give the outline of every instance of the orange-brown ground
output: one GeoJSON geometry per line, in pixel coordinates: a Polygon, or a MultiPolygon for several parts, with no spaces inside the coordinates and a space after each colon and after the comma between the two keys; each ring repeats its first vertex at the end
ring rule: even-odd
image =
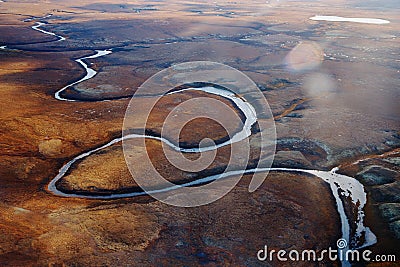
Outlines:
{"type": "MultiPolygon", "coordinates": [[[[75,86],[74,93],[83,98],[95,98],[129,96],[147,78],[172,64],[195,60],[209,60],[224,63],[243,71],[262,88],[276,119],[278,139],[278,166],[305,166],[309,168],[329,168],[367,155],[390,151],[399,146],[398,74],[399,62],[397,57],[399,20],[396,10],[356,8],[358,1],[348,1],[349,8],[344,8],[343,1],[282,3],[278,1],[240,3],[221,1],[217,4],[186,1],[151,2],[122,5],[117,1],[70,1],[0,2],[0,45],[7,45],[10,50],[0,50],[0,215],[0,266],[37,266],[160,265],[259,266],[255,253],[265,245],[278,249],[324,248],[335,243],[339,235],[339,220],[332,197],[326,184],[314,178],[296,174],[272,173],[259,190],[251,194],[247,192],[248,177],[244,178],[234,190],[224,198],[208,206],[191,209],[169,207],[146,197],[108,201],[100,201],[55,197],[45,190],[47,184],[57,173],[60,167],[76,155],[100,146],[121,135],[122,121],[129,99],[122,99],[106,102],[63,102],[53,99],[54,92],[81,77],[83,70],[73,60],[93,53],[95,49],[114,48],[114,54],[90,61],[99,74],[90,80],[75,86]],[[317,69],[300,72],[290,72],[284,64],[285,56],[301,41],[314,42],[324,50],[325,57],[317,69]],[[315,22],[307,18],[328,11],[333,15],[384,18],[392,23],[384,26],[315,22]],[[40,17],[50,13],[54,14],[45,28],[67,37],[65,42],[54,42],[56,38],[31,30],[33,23],[21,21],[32,16],[40,17]],[[323,90],[325,84],[319,84],[317,92],[307,87],[315,73],[323,73],[333,85],[333,90],[323,90]],[[156,10],[143,10],[143,5],[155,5],[156,10]]],[[[66,181],[79,188],[132,186],[119,147],[106,153],[87,158],[86,166],[75,167],[66,181]]],[[[366,222],[378,236],[379,244],[371,249],[382,253],[395,250],[399,244],[390,227],[397,221],[392,218],[382,219],[381,208],[398,200],[389,198],[398,182],[392,184],[368,186],[369,206],[366,212],[366,222]]],[[[197,125],[189,125],[181,140],[195,143],[211,132],[216,140],[224,137],[225,131],[207,121],[198,121],[197,125]]],[[[344,168],[344,172],[355,175],[372,164],[399,171],[397,163],[383,161],[396,156],[388,156],[344,168]]],[[[166,100],[154,113],[149,125],[157,131],[163,118],[162,110],[178,98],[166,100]]],[[[163,163],[162,156],[158,162],[158,142],[148,141],[154,162],[163,163]]],[[[175,179],[183,174],[164,168],[175,179]]],[[[202,93],[180,95],[181,101],[202,93]]],[[[237,128],[237,121],[232,121],[232,130],[237,128]]],[[[225,158],[228,153],[223,150],[220,158],[225,158]]]]}

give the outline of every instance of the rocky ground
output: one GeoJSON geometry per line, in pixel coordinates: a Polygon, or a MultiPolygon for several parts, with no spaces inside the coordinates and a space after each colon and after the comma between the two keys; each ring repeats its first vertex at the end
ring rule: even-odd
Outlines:
{"type": "MultiPolygon", "coordinates": [[[[122,266],[165,265],[192,266],[201,264],[209,266],[255,266],[265,264],[257,261],[256,252],[265,245],[278,249],[323,249],[334,245],[340,236],[340,224],[333,197],[325,183],[311,176],[275,172],[270,174],[260,189],[253,193],[247,191],[249,177],[245,176],[237,187],[225,197],[210,205],[191,209],[169,207],[148,197],[105,201],[55,197],[45,190],[48,182],[57,175],[59,169],[75,156],[100,146],[121,135],[123,119],[130,97],[139,85],[156,72],[177,63],[198,60],[209,60],[227,64],[244,72],[257,84],[267,98],[276,122],[278,140],[274,166],[328,170],[339,165],[341,172],[356,178],[365,185],[369,200],[366,212],[366,223],[378,237],[378,244],[370,248],[374,253],[397,254],[400,240],[399,173],[399,149],[398,36],[399,16],[390,6],[380,5],[378,9],[359,1],[349,1],[344,8],[342,1],[283,3],[279,1],[240,3],[222,1],[217,3],[181,2],[152,2],[129,4],[112,1],[74,1],[0,2],[0,45],[7,45],[0,52],[0,107],[1,111],[0,140],[0,266],[111,266],[117,263],[122,266]],[[81,101],[67,102],[55,100],[53,95],[59,89],[83,76],[83,69],[73,60],[92,54],[94,49],[113,49],[112,54],[89,61],[98,75],[65,91],[64,95],[81,101]],[[377,17],[391,20],[389,25],[375,25],[310,21],[308,17],[325,13],[343,16],[355,16],[355,9],[358,17],[377,17]],[[34,22],[22,22],[32,16],[40,17],[50,13],[45,29],[67,37],[65,42],[55,42],[57,38],[30,29],[34,22]]],[[[63,190],[73,192],[122,192],[138,188],[126,168],[120,143],[76,163],[59,185],[63,190]]],[[[228,149],[220,149],[215,163],[204,173],[194,175],[172,169],[160,152],[160,142],[147,140],[148,150],[155,166],[174,182],[188,181],[221,170],[229,154],[228,149]]],[[[184,145],[194,145],[206,136],[218,141],[227,137],[219,125],[206,120],[198,120],[183,131],[179,141],[184,145]]],[[[157,134],[168,110],[188,99],[205,95],[199,91],[168,96],[155,108],[147,128],[157,134]]],[[[138,153],[137,176],[146,173],[138,153]]],[[[239,129],[240,120],[230,119],[231,130],[239,129]]],[[[255,153],[250,156],[253,163],[259,155],[255,153]]],[[[327,262],[319,265],[326,266],[339,264],[327,262]]],[[[256,145],[257,133],[250,141],[256,145]]],[[[146,100],[140,100],[137,105],[146,105],[146,100]]],[[[137,152],[143,152],[144,148],[138,145],[137,152]]],[[[309,266],[301,261],[297,266],[309,266]]]]}

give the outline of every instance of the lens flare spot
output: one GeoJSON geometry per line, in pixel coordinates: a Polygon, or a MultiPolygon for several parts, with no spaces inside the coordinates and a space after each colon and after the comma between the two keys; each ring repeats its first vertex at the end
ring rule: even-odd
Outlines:
{"type": "Polygon", "coordinates": [[[318,44],[314,42],[302,42],[293,48],[285,58],[285,62],[286,66],[290,71],[299,72],[311,70],[319,66],[322,62],[324,57],[324,53],[322,48],[318,44]]]}
{"type": "Polygon", "coordinates": [[[336,90],[337,86],[335,81],[330,75],[322,73],[312,73],[306,77],[304,84],[304,89],[309,97],[315,98],[316,97],[332,92],[336,90]]]}

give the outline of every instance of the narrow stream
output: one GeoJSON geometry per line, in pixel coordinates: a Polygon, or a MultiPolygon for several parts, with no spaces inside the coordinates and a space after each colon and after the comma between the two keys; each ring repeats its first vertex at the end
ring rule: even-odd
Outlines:
{"type": "Polygon", "coordinates": [[[62,88],[56,92],[54,97],[58,100],[62,101],[66,101],[75,102],[76,100],[64,98],[60,96],[61,93],[68,88],[75,85],[87,80],[88,80],[94,77],[97,73],[94,69],[90,68],[86,62],[85,64],[85,60],[89,59],[93,59],[107,55],[112,53],[112,51],[110,50],[96,50],[96,54],[89,56],[84,57],[74,60],[78,63],[85,69],[86,73],[84,77],[79,80],[68,85],[62,88]]]}
{"type": "Polygon", "coordinates": [[[32,26],[32,30],[33,29],[37,31],[41,32],[45,34],[57,37],[59,39],[55,42],[58,42],[66,40],[66,38],[60,35],[58,35],[52,32],[47,31],[40,28],[41,27],[45,25],[46,25],[46,23],[40,22],[36,22],[36,25],[32,26]]]}

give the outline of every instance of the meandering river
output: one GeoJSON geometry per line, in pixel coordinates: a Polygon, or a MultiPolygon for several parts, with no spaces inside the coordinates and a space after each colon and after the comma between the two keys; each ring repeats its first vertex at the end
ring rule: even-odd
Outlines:
{"type": "MultiPolygon", "coordinates": [[[[362,184],[354,178],[336,173],[337,167],[331,171],[283,168],[258,168],[253,169],[234,171],[221,174],[217,174],[199,179],[182,185],[165,188],[151,193],[171,191],[183,186],[191,186],[198,185],[215,180],[229,177],[235,175],[240,175],[257,172],[276,171],[288,172],[309,173],[323,180],[329,184],[333,195],[336,201],[337,209],[341,219],[343,237],[347,240],[358,239],[364,234],[365,242],[358,245],[364,247],[376,243],[376,236],[363,224],[364,214],[363,210],[367,200],[366,194],[362,184]],[[350,238],[350,227],[349,220],[344,210],[344,205],[341,199],[341,195],[350,197],[354,205],[358,205],[357,228],[356,235],[350,238]]],[[[208,86],[200,88],[189,88],[168,93],[169,94],[175,94],[184,91],[194,90],[201,91],[223,97],[233,102],[241,110],[245,117],[244,128],[233,136],[230,140],[214,146],[198,148],[182,148],[176,145],[164,138],[158,136],[131,134],[123,137],[127,139],[142,138],[148,138],[157,140],[166,144],[175,150],[184,153],[196,153],[213,150],[247,138],[251,135],[251,128],[257,120],[256,113],[251,104],[228,90],[208,86]]],[[[102,146],[79,155],[70,161],[61,168],[58,175],[49,183],[48,190],[56,195],[64,197],[73,197],[95,199],[110,199],[134,197],[146,195],[146,192],[136,192],[119,194],[101,195],[91,195],[68,193],[63,192],[58,189],[56,185],[58,181],[64,177],[67,172],[77,161],[87,157],[92,154],[118,143],[122,142],[122,138],[117,138],[102,146]]],[[[97,73],[86,64],[83,60],[88,59],[94,59],[111,53],[111,50],[97,50],[96,54],[75,60],[87,71],[85,77],[64,87],[56,92],[55,97],[60,100],[67,101],[75,101],[73,100],[60,97],[60,93],[69,87],[94,77],[97,73]]]]}
{"type": "Polygon", "coordinates": [[[55,93],[55,98],[61,101],[69,101],[73,102],[77,100],[64,98],[63,97],[59,95],[65,90],[70,87],[80,83],[86,80],[88,80],[94,77],[97,73],[94,69],[90,68],[85,62],[85,60],[90,59],[92,59],[107,55],[113,52],[110,50],[96,50],[96,54],[88,56],[74,60],[78,63],[85,69],[86,73],[86,75],[82,78],[77,81],[70,84],[62,88],[55,93]]]}
{"type": "MultiPolygon", "coordinates": [[[[264,172],[271,171],[286,172],[307,173],[319,178],[328,183],[336,202],[337,210],[340,216],[341,223],[342,237],[348,241],[356,242],[358,248],[374,245],[377,241],[376,237],[369,228],[364,225],[364,208],[367,201],[367,197],[363,185],[354,178],[337,173],[338,168],[328,171],[288,168],[257,168],[252,169],[233,171],[209,176],[183,184],[157,190],[152,193],[172,191],[183,186],[190,186],[199,185],[204,183],[237,175],[249,174],[257,172],[264,172]],[[357,225],[356,233],[351,234],[349,219],[346,214],[344,209],[343,196],[350,198],[354,205],[358,207],[358,213],[354,223],[357,225]]],[[[149,135],[144,135],[132,134],[122,137],[126,139],[143,138],[153,139],[163,142],[175,150],[184,153],[196,153],[213,150],[243,140],[251,135],[251,128],[257,121],[256,113],[253,107],[242,98],[227,90],[210,86],[199,88],[189,88],[178,91],[171,92],[168,94],[175,94],[183,91],[194,90],[201,91],[225,98],[234,103],[239,110],[245,115],[245,121],[243,129],[237,133],[229,140],[223,143],[209,147],[195,148],[182,148],[174,144],[165,138],[149,135]]],[[[55,195],[63,197],[99,199],[106,199],[129,198],[146,195],[146,192],[138,192],[103,195],[87,195],[79,193],[69,193],[63,192],[57,188],[57,182],[61,180],[66,174],[69,169],[78,161],[106,148],[123,141],[123,138],[116,138],[104,145],[83,153],[70,160],[59,171],[58,175],[52,179],[48,186],[48,190],[55,195]]],[[[107,55],[113,52],[109,49],[105,50],[96,50],[95,54],[74,60],[85,69],[86,75],[82,78],[58,90],[55,94],[55,98],[61,101],[77,101],[61,96],[62,92],[68,88],[95,77],[97,73],[94,69],[90,68],[86,61],[107,55]]],[[[40,28],[46,24],[38,21],[32,28],[45,34],[58,37],[58,41],[63,41],[67,38],[40,28]]],[[[342,262],[342,266],[348,266],[349,262],[342,262]]]]}

